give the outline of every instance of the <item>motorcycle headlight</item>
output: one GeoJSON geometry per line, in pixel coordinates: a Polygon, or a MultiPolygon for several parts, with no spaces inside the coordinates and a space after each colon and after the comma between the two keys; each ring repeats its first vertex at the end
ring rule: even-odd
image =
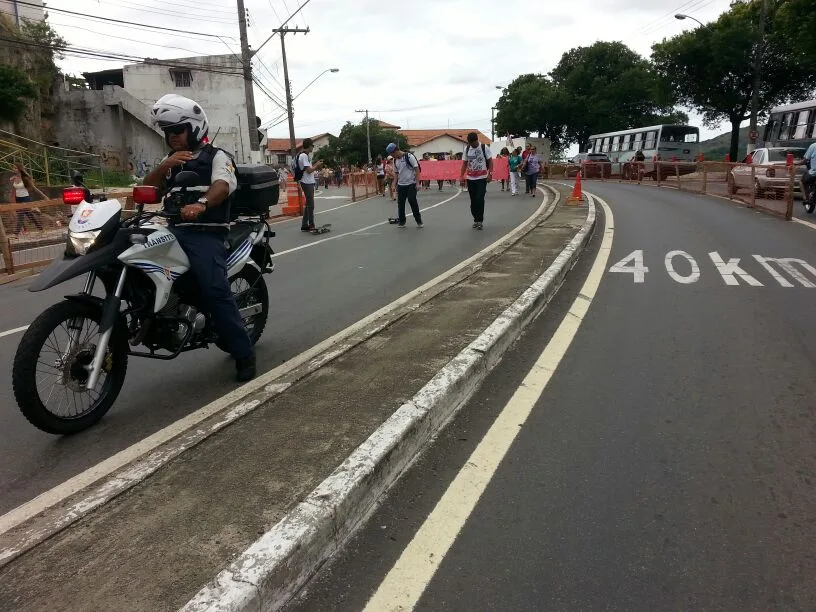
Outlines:
{"type": "Polygon", "coordinates": [[[100,234],[102,230],[94,230],[83,232],[69,232],[66,248],[66,254],[76,256],[84,255],[93,247],[96,240],[100,234]]]}

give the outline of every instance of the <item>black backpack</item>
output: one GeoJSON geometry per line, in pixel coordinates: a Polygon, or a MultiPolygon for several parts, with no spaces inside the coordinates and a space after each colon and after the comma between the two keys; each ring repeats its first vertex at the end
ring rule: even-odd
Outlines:
{"type": "Polygon", "coordinates": [[[409,159],[408,158],[409,155],[414,158],[417,164],[416,172],[421,172],[421,164],[418,158],[413,154],[408,152],[404,152],[405,159],[405,163],[409,165],[409,167],[413,167],[410,163],[409,159]]]}
{"type": "Polygon", "coordinates": [[[304,169],[300,167],[299,159],[303,152],[297,154],[292,163],[292,168],[291,168],[295,181],[298,182],[302,179],[304,173],[304,169]]]}

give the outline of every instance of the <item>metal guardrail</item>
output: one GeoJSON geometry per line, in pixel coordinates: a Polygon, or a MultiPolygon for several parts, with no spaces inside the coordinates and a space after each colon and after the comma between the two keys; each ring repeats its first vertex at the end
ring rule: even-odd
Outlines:
{"type": "Polygon", "coordinates": [[[765,213],[789,220],[792,218],[794,198],[799,194],[802,165],[788,165],[784,162],[767,165],[705,161],[648,161],[619,163],[599,162],[586,162],[582,164],[550,164],[542,167],[542,178],[560,178],[573,179],[581,171],[583,180],[638,184],[650,184],[695,193],[724,197],[765,213]]]}

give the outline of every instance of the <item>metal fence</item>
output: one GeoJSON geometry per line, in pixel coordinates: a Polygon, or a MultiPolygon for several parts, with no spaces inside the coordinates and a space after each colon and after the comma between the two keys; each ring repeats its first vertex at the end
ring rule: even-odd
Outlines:
{"type": "Polygon", "coordinates": [[[378,187],[376,174],[373,172],[356,172],[348,174],[348,184],[351,189],[351,198],[353,202],[373,196],[378,194],[378,187]]]}
{"type": "Polygon", "coordinates": [[[800,180],[805,167],[785,163],[761,165],[719,162],[675,162],[654,161],[617,164],[606,162],[587,162],[580,166],[571,164],[551,164],[542,169],[542,178],[574,178],[580,170],[584,181],[609,181],[671,188],[687,192],[720,196],[771,215],[790,220],[792,216],[794,199],[800,195],[800,180]]]}
{"type": "Polygon", "coordinates": [[[0,129],[0,170],[11,170],[15,164],[22,164],[36,182],[47,187],[69,185],[71,181],[71,173],[76,170],[84,174],[89,181],[104,188],[106,184],[103,160],[101,156],[56,146],[52,146],[25,138],[0,129]]]}

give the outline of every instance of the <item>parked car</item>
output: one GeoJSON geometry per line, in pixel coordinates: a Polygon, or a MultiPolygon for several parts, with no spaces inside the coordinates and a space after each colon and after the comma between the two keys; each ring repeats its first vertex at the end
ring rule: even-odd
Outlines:
{"type": "Polygon", "coordinates": [[[756,149],[751,156],[744,159],[742,165],[734,166],[727,177],[729,193],[735,194],[741,189],[754,189],[756,197],[762,197],[769,192],[774,192],[778,197],[783,195],[790,186],[790,179],[787,167],[787,157],[789,153],[794,155],[794,192],[800,192],[800,180],[805,170],[804,166],[800,165],[806,149],[798,147],[770,147],[756,149]]]}
{"type": "Polygon", "coordinates": [[[568,177],[575,177],[581,170],[583,178],[609,178],[611,175],[611,160],[605,153],[580,153],[569,160],[566,173],[568,177]]]}

